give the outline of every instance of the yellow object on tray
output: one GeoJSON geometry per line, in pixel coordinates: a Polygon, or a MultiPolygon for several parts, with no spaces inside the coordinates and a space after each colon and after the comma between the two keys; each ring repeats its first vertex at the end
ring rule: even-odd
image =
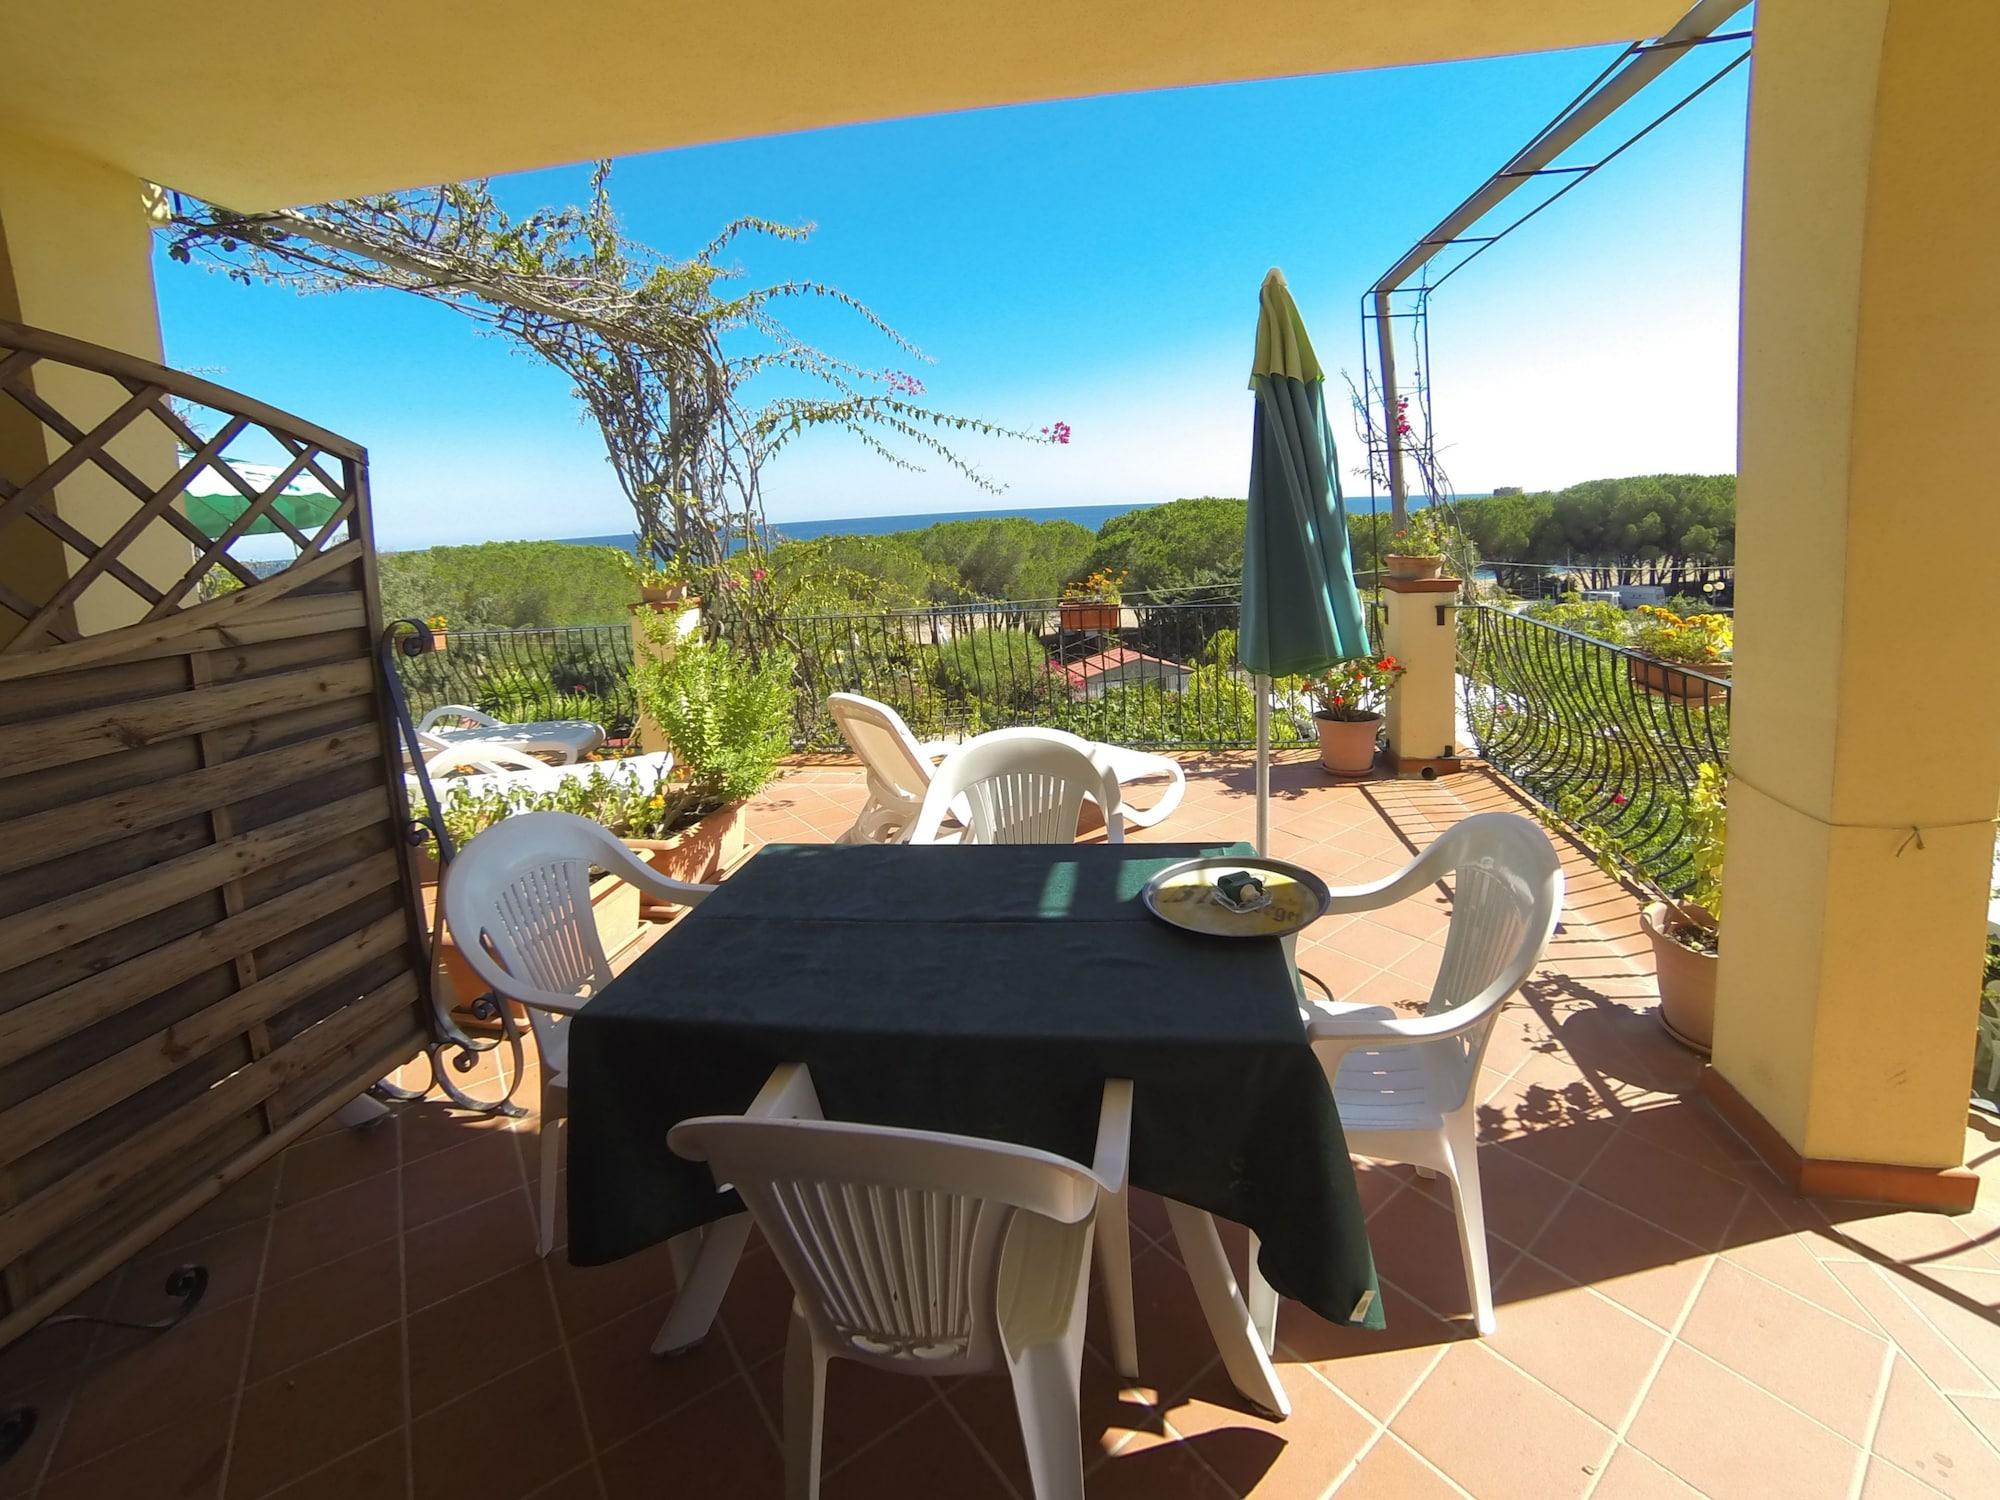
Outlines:
{"type": "Polygon", "coordinates": [[[1309,871],[1275,861],[1207,858],[1168,868],[1149,882],[1143,894],[1148,907],[1162,919],[1188,930],[1207,935],[1237,937],[1271,937],[1296,932],[1323,914],[1330,898],[1325,884],[1309,871]],[[1227,876],[1248,873],[1262,888],[1262,898],[1253,895],[1246,907],[1235,906],[1217,884],[1227,876]]]}

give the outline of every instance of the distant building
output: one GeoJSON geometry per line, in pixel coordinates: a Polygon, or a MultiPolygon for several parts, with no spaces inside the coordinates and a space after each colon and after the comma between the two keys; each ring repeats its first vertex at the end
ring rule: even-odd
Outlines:
{"type": "Polygon", "coordinates": [[[1125,647],[1113,647],[1073,658],[1051,660],[1047,670],[1065,679],[1072,700],[1099,699],[1110,687],[1155,682],[1170,692],[1180,692],[1192,668],[1125,647]]]}

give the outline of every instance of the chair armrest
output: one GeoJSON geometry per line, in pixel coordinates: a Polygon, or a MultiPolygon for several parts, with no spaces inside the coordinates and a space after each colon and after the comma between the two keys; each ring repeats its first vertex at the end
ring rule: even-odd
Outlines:
{"type": "Polygon", "coordinates": [[[501,727],[503,722],[472,706],[459,704],[446,704],[430,710],[417,725],[419,731],[427,731],[446,718],[467,720],[480,727],[492,728],[501,727]]]}
{"type": "Polygon", "coordinates": [[[1305,1008],[1307,1037],[1312,1042],[1360,1042],[1384,1046],[1419,1043],[1451,1037],[1488,1022],[1494,1006],[1474,1001],[1434,1015],[1403,1016],[1381,1006],[1351,1007],[1337,1013],[1309,1003],[1305,1008]]]}
{"type": "MultiPolygon", "coordinates": [[[[714,885],[685,882],[661,875],[635,853],[612,837],[621,859],[615,858],[613,872],[646,893],[662,901],[691,908],[698,905],[718,888],[714,885]]],[[[612,867],[614,860],[606,860],[607,867],[612,867]]]]}
{"type": "Polygon", "coordinates": [[[1103,1087],[1098,1131],[1091,1171],[1104,1192],[1121,1193],[1126,1186],[1129,1163],[1133,1084],[1129,1079],[1107,1079],[1103,1087]]]}
{"type": "Polygon", "coordinates": [[[744,1111],[745,1118],[823,1120],[824,1116],[807,1065],[802,1063],[786,1063],[774,1068],[754,1100],[744,1111]]]}

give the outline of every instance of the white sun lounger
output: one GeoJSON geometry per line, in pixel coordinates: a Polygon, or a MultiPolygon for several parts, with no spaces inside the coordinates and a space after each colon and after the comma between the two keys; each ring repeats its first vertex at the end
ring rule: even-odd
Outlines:
{"type": "Polygon", "coordinates": [[[432,709],[416,727],[427,773],[434,777],[461,769],[490,774],[572,764],[604,743],[606,736],[602,725],[580,719],[506,723],[468,705],[451,704],[432,709]]]}
{"type": "MultiPolygon", "coordinates": [[[[952,741],[917,742],[902,717],[891,707],[858,694],[834,693],[827,700],[832,717],[866,769],[869,799],[854,825],[840,837],[843,844],[897,842],[914,822],[939,760],[957,747],[952,741]]],[[[1088,755],[1100,770],[1116,776],[1122,792],[1132,784],[1164,780],[1156,798],[1139,806],[1122,799],[1120,810],[1127,827],[1149,827],[1163,820],[1177,808],[1186,790],[1182,766],[1170,758],[1087,740],[1064,731],[1036,727],[996,731],[986,736],[1005,735],[1060,741],[1088,755]]]]}

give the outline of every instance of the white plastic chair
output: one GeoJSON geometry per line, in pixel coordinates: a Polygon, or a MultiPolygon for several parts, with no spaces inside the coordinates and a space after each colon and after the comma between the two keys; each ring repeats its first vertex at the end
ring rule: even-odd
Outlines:
{"type": "MultiPolygon", "coordinates": [[[[716,888],[662,877],[599,824],[569,813],[531,812],[510,817],[476,834],[446,869],[442,893],[443,913],[463,958],[498,994],[527,1008],[540,1056],[538,1254],[547,1256],[553,1248],[560,1140],[555,1124],[567,1114],[568,1021],[613,978],[590,905],[589,874],[593,866],[609,871],[663,901],[692,908],[716,888]]],[[[682,1290],[652,1348],[657,1354],[687,1347],[707,1333],[748,1234],[749,1217],[739,1213],[676,1240],[672,1255],[682,1290]]]]}
{"type": "MultiPolygon", "coordinates": [[[[1329,912],[1351,913],[1382,909],[1453,875],[1452,911],[1441,965],[1423,1016],[1405,1017],[1388,1008],[1304,1003],[1309,1038],[1329,1081],[1349,1147],[1363,1156],[1415,1165],[1424,1175],[1443,1174],[1451,1185],[1469,1294],[1480,1334],[1496,1329],[1476,1150],[1476,1082],[1482,1057],[1502,1008],[1539,962],[1560,914],[1565,882],[1555,848],[1537,823],[1516,814],[1490,813],[1471,816],[1445,832],[1402,871],[1372,885],[1334,889],[1329,912]]],[[[1253,1257],[1249,1306],[1268,1350],[1273,1340],[1276,1298],[1255,1270],[1253,1257]]]]}
{"type": "Polygon", "coordinates": [[[506,723],[470,705],[451,704],[431,709],[416,726],[418,744],[424,756],[426,773],[435,776],[466,768],[487,774],[573,763],[605,742],[604,727],[585,720],[556,720],[506,723]],[[448,721],[457,721],[457,727],[448,727],[448,721]]]}
{"type": "Polygon", "coordinates": [[[1104,808],[1107,841],[1123,843],[1118,779],[1102,770],[1084,751],[1056,740],[998,731],[972,739],[949,755],[936,770],[905,840],[913,844],[936,843],[944,819],[958,804],[965,828],[958,841],[970,844],[1073,843],[1084,801],[1095,798],[1104,808]]]}
{"type": "MultiPolygon", "coordinates": [[[[932,1378],[1004,1371],[1012,1381],[1035,1500],[1083,1500],[1079,1392],[1095,1209],[1124,1188],[1130,1135],[1131,1083],[1112,1079],[1104,1087],[1094,1160],[1090,1168],[1043,1151],[961,1136],[823,1121],[807,1068],[793,1063],[775,1071],[755,1106],[767,1117],[701,1117],[674,1126],[668,1141],[681,1156],[710,1162],[716,1181],[733,1185],[762,1230],[795,1290],[786,1355],[784,1435],[787,1497],[812,1500],[819,1492],[826,1367],[832,1358],[932,1378]]],[[[949,1493],[949,1483],[935,1476],[911,1481],[919,1491],[949,1493]]]]}
{"type": "MultiPolygon", "coordinates": [[[[827,698],[829,712],[866,770],[869,799],[854,825],[841,836],[840,843],[896,842],[915,818],[939,761],[959,747],[953,741],[918,742],[900,715],[890,706],[857,694],[835,693],[827,698]]],[[[1151,827],[1175,811],[1185,794],[1185,774],[1179,763],[1167,757],[1090,741],[1064,731],[1034,727],[994,732],[1057,741],[1082,751],[1120,783],[1120,804],[1126,826],[1151,827]],[[1135,808],[1124,796],[1124,784],[1163,779],[1166,785],[1149,805],[1135,808]]]]}

